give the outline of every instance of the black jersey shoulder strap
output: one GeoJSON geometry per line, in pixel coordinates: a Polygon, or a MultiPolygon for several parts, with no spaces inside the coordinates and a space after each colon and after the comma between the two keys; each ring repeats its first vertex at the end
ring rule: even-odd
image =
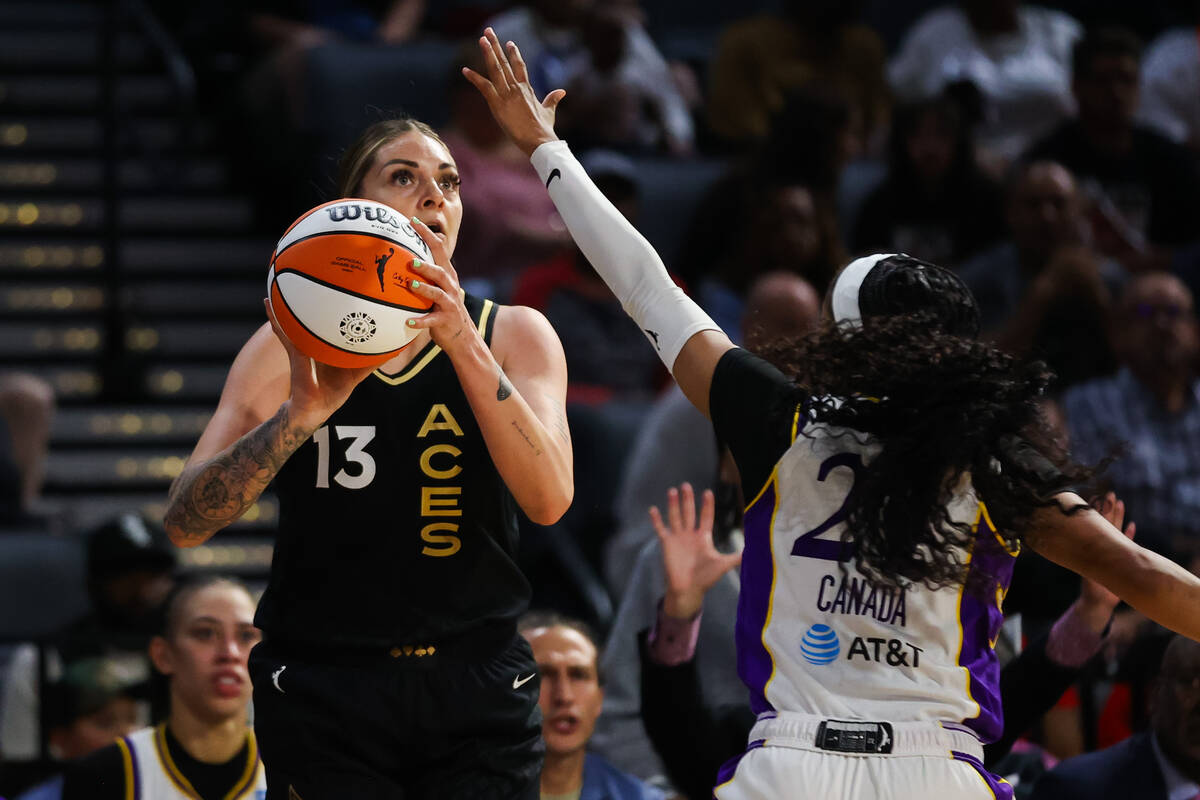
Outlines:
{"type": "MultiPolygon", "coordinates": [[[[442,353],[442,349],[430,340],[426,345],[402,371],[394,375],[389,375],[376,368],[373,375],[386,384],[394,386],[405,383],[414,377],[442,353]]],[[[464,304],[486,343],[490,345],[498,304],[489,299],[479,298],[463,292],[464,304]]]]}

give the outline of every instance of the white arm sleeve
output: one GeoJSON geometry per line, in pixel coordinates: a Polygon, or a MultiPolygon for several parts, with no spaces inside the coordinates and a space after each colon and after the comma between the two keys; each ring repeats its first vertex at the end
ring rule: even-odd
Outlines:
{"type": "Polygon", "coordinates": [[[720,330],[716,323],[673,282],[659,256],[645,239],[601,193],[562,140],[541,144],[531,156],[532,164],[547,187],[550,196],[577,245],[619,300],[627,313],[645,333],[669,371],[684,345],[694,335],[705,330],[720,330]]]}

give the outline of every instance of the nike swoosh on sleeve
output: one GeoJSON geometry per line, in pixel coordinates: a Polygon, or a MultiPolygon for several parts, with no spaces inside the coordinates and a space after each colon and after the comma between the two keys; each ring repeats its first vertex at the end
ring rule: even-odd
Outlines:
{"type": "Polygon", "coordinates": [[[561,171],[557,168],[551,169],[551,171],[546,182],[546,188],[548,189],[552,181],[556,178],[561,178],[561,171]]]}

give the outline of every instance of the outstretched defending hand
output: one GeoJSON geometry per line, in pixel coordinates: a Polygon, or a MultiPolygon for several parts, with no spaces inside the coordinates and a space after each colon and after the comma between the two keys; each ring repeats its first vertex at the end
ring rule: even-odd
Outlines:
{"type": "Polygon", "coordinates": [[[669,528],[664,523],[658,508],[652,506],[649,513],[660,542],[667,585],[663,609],[668,616],[681,619],[693,617],[701,609],[704,595],[726,572],[740,564],[742,553],[724,554],[716,550],[712,536],[715,502],[713,494],[709,489],[704,492],[700,516],[697,522],[694,492],[690,484],[685,482],[679,490],[672,488],[668,491],[667,513],[669,528]]]}
{"type": "Polygon", "coordinates": [[[528,156],[542,143],[557,140],[554,130],[555,109],[566,93],[563,89],[553,90],[539,103],[529,82],[526,66],[516,44],[510,41],[505,52],[492,28],[488,27],[479,42],[486,66],[487,78],[465,66],[462,71],[464,76],[481,92],[497,122],[514,143],[528,156]]]}

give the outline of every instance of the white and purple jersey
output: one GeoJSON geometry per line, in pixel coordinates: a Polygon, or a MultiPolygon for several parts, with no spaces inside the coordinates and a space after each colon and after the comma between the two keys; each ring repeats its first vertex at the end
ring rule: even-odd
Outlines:
{"type": "Polygon", "coordinates": [[[961,553],[971,572],[967,585],[933,591],[919,584],[901,590],[873,583],[842,557],[845,508],[857,474],[879,449],[866,434],[809,423],[797,410],[786,410],[795,388],[782,374],[744,349],[727,352],[715,370],[710,398],[711,415],[720,438],[729,445],[738,464],[749,504],[744,519],[745,544],[736,633],[739,673],[749,689],[754,712],[791,711],[843,719],[938,722],[966,726],[985,743],[999,738],[1003,727],[999,687],[1000,668],[993,647],[1003,619],[1001,608],[1016,554],[1007,550],[965,476],[949,504],[950,519],[973,526],[977,533],[970,551],[961,553]]]}
{"type": "MultiPolygon", "coordinates": [[[[172,757],[164,723],[154,727],[141,729],[116,740],[124,771],[124,796],[130,800],[194,800],[201,796],[188,777],[172,757]]],[[[252,731],[246,730],[247,747],[243,749],[244,765],[236,782],[225,795],[226,800],[264,800],[266,793],[265,771],[258,755],[257,744],[252,731]]]]}

